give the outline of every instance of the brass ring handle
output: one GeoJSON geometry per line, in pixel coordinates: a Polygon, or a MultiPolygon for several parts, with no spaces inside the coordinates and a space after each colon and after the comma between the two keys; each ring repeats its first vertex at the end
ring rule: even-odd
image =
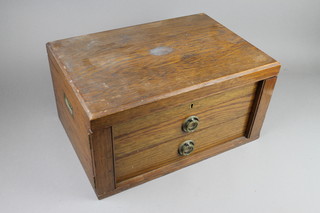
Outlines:
{"type": "Polygon", "coordinates": [[[191,154],[191,153],[194,149],[195,142],[192,140],[188,140],[184,142],[179,145],[178,151],[179,155],[183,156],[187,156],[187,155],[191,154]]]}
{"type": "Polygon", "coordinates": [[[199,118],[196,116],[192,116],[188,117],[183,123],[182,126],[182,130],[185,132],[192,132],[196,130],[199,124],[199,118]]]}

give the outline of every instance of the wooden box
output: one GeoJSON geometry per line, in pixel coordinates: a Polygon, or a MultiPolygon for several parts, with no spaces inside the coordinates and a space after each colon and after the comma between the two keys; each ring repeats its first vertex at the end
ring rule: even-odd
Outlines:
{"type": "Polygon", "coordinates": [[[106,197],[210,157],[258,138],[280,67],[279,63],[205,14],[194,15],[80,36],[47,43],[47,48],[59,117],[99,199],[106,197]]]}

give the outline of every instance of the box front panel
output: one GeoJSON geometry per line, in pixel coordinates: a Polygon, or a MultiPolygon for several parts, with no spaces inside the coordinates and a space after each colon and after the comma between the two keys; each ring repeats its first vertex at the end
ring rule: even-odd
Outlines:
{"type": "Polygon", "coordinates": [[[227,91],[194,101],[190,97],[190,103],[182,105],[159,112],[153,113],[122,123],[113,126],[114,147],[115,157],[115,168],[116,182],[118,183],[136,176],[153,170],[169,164],[183,158],[189,158],[209,148],[240,137],[245,136],[248,121],[251,111],[257,88],[257,83],[252,84],[232,89],[227,91]],[[195,116],[198,120],[196,129],[192,132],[187,132],[183,130],[183,125],[189,116],[195,116]],[[193,146],[193,150],[189,156],[183,156],[179,149],[184,142],[192,140],[193,146]]]}

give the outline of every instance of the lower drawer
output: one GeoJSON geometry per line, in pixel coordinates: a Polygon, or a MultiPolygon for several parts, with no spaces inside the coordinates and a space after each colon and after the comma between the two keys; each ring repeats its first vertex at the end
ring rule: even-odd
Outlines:
{"type": "Polygon", "coordinates": [[[193,155],[206,149],[240,137],[244,136],[247,129],[247,125],[255,96],[258,83],[254,83],[233,89],[207,97],[196,100],[191,100],[190,103],[181,105],[167,110],[153,113],[122,123],[113,126],[116,183],[118,183],[136,176],[153,170],[176,161],[182,158],[189,158],[193,155]],[[197,116],[199,120],[199,124],[195,131],[191,132],[184,132],[182,128],[184,121],[190,116],[197,116]],[[192,140],[194,143],[194,151],[188,156],[181,156],[178,151],[180,145],[186,140],[192,140]]]}

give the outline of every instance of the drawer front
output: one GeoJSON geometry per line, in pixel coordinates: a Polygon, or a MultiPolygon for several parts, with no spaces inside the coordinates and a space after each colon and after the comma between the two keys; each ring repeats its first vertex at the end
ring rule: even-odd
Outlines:
{"type": "Polygon", "coordinates": [[[153,113],[122,123],[113,126],[116,183],[120,182],[168,164],[182,158],[192,158],[192,156],[208,148],[228,141],[245,135],[248,121],[257,87],[256,83],[230,90],[204,98],[195,100],[177,107],[162,111],[153,113]],[[197,116],[199,119],[199,124],[195,131],[191,132],[184,132],[182,126],[186,119],[191,116],[197,116]],[[178,152],[179,147],[183,142],[188,140],[194,141],[194,149],[189,156],[181,156],[178,152]]]}

